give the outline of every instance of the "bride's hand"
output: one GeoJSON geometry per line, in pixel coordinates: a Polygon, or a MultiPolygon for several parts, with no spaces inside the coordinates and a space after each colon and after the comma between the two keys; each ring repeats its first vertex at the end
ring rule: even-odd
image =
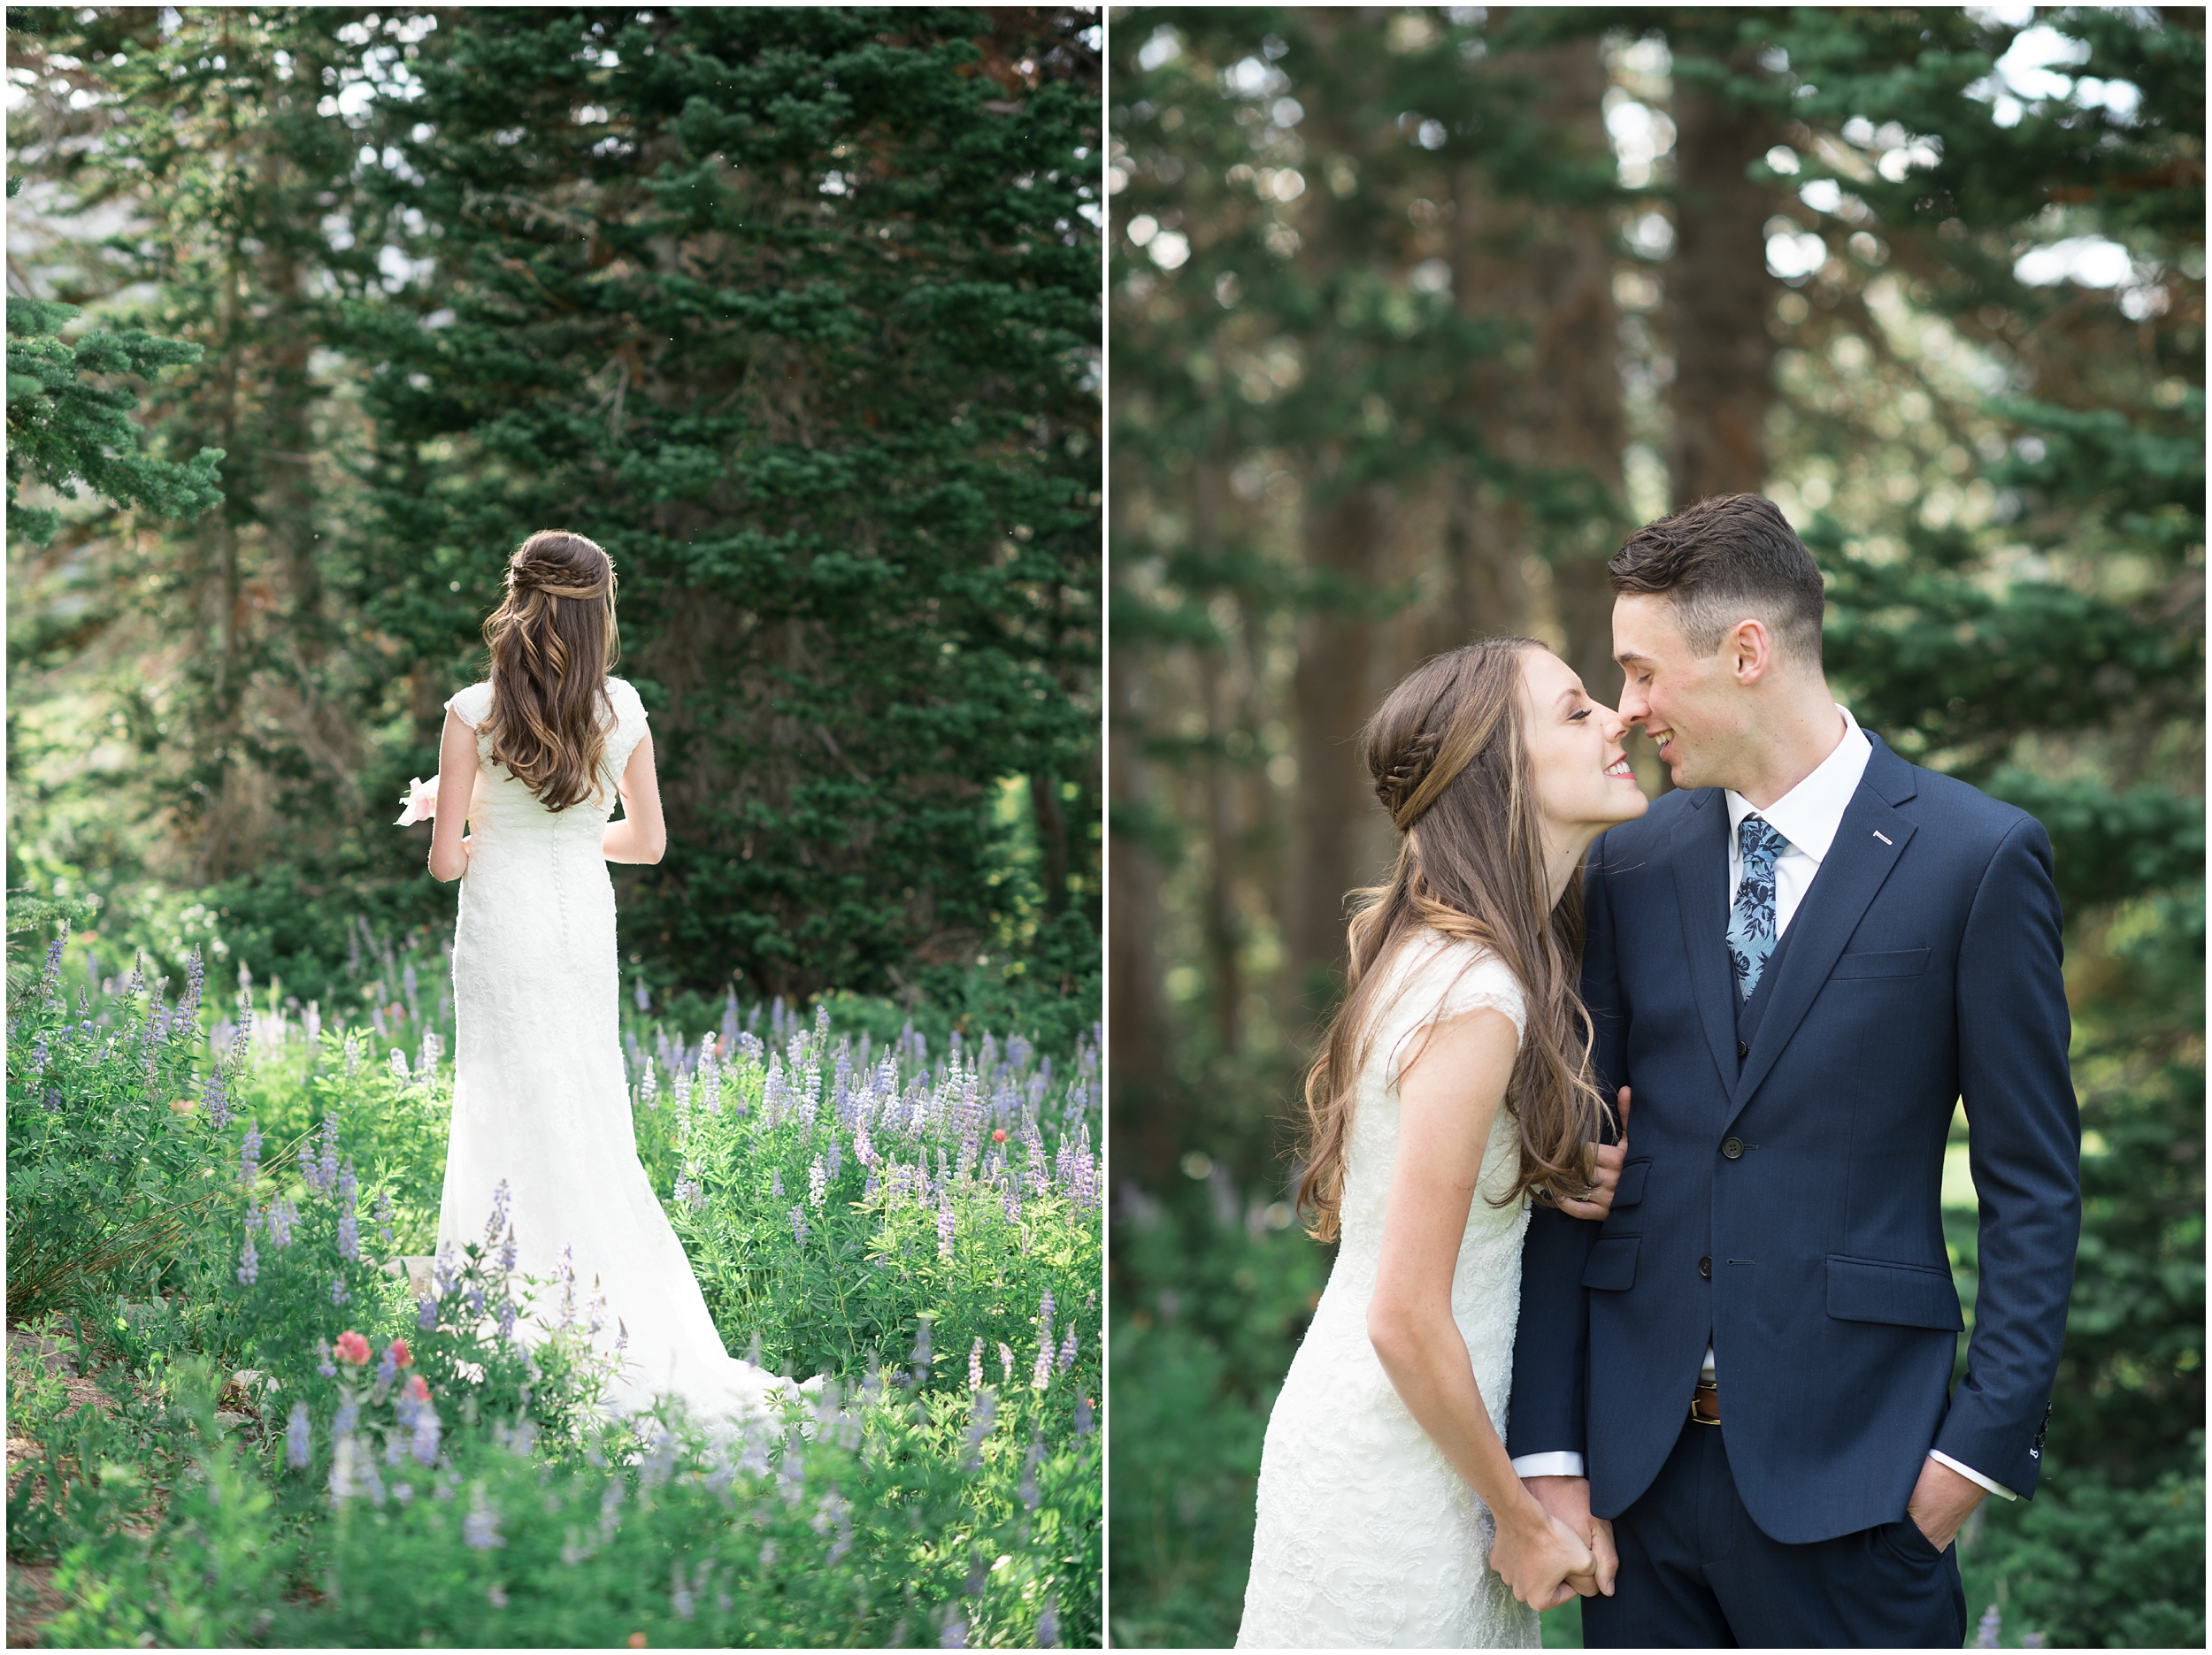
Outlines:
{"type": "Polygon", "coordinates": [[[1627,1152],[1627,1125],[1631,1103],[1631,1088],[1623,1085],[1618,1093],[1618,1119],[1622,1134],[1617,1143],[1594,1145],[1594,1180],[1587,1193],[1579,1199],[1569,1199],[1555,1191],[1555,1202],[1560,1211],[1571,1217],[1601,1221],[1609,1214],[1627,1152]]]}
{"type": "Polygon", "coordinates": [[[1587,1544],[1566,1524],[1530,1500],[1533,1515],[1511,1529],[1502,1524],[1488,1557],[1489,1567],[1504,1580],[1518,1600],[1540,1611],[1557,1607],[1578,1595],[1571,1577],[1594,1576],[1597,1563],[1587,1544]]]}

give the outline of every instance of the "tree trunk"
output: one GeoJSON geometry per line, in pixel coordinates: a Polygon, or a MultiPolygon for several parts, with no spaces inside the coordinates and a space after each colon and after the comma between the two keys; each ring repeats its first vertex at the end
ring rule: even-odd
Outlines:
{"type": "Polygon", "coordinates": [[[1677,130],[1676,252],[1665,271],[1663,310],[1677,365],[1671,397],[1672,494],[1678,510],[1715,495],[1762,490],[1765,484],[1765,417],[1772,397],[1773,343],[1765,323],[1773,283],[1765,268],[1764,224],[1777,204],[1766,187],[1747,179],[1746,169],[1779,138],[1770,116],[1756,109],[1732,106],[1719,95],[1678,80],[1671,110],[1677,130]]]}
{"type": "MultiPolygon", "coordinates": [[[[1466,314],[1512,320],[1525,330],[1525,344],[1485,366],[1475,387],[1488,445],[1517,464],[1555,472],[1579,470],[1604,497],[1567,539],[1540,544],[1541,529],[1518,502],[1490,503],[1486,491],[1469,491],[1455,510],[1452,533],[1462,587],[1475,608],[1469,636],[1526,631],[1530,604],[1518,564],[1531,552],[1544,551],[1552,562],[1555,615],[1564,636],[1565,657],[1594,694],[1609,701],[1618,689],[1610,638],[1611,596],[1602,566],[1617,546],[1624,443],[1611,229],[1604,209],[1535,199],[1471,166],[1455,180],[1456,289],[1466,314]]],[[[1490,72],[1542,88],[1530,112],[1569,154],[1582,159],[1610,155],[1601,108],[1608,80],[1599,43],[1586,39],[1496,55],[1490,72]]]]}
{"type": "MultiPolygon", "coordinates": [[[[1374,805],[1371,779],[1359,762],[1356,737],[1371,709],[1370,666],[1374,627],[1363,610],[1353,604],[1324,601],[1304,618],[1293,688],[1294,743],[1299,770],[1290,823],[1292,842],[1282,913],[1295,1013],[1317,1028],[1334,994],[1333,974],[1345,947],[1344,896],[1363,874],[1358,861],[1361,823],[1374,805]]],[[[1388,504],[1380,487],[1362,484],[1308,512],[1304,527],[1307,566],[1337,579],[1349,594],[1372,593],[1387,537],[1388,504]]]]}

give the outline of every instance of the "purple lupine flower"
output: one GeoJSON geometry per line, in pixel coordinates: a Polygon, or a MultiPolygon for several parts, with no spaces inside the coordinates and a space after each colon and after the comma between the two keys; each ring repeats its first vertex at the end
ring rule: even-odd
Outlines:
{"type": "MultiPolygon", "coordinates": [[[[981,1467],[980,1443],[991,1431],[995,1420],[996,1399],[995,1392],[987,1388],[978,1388],[972,1400],[971,1420],[966,1433],[966,1449],[960,1464],[962,1470],[977,1471],[981,1467]]],[[[971,1372],[975,1372],[980,1364],[972,1357],[971,1372]]]]}
{"type": "Polygon", "coordinates": [[[361,1256],[356,1202],[357,1186],[349,1159],[340,1176],[339,1199],[341,1209],[337,1237],[341,1257],[349,1261],[358,1261],[361,1256]]]}
{"type": "Polygon", "coordinates": [[[349,1301],[350,1292],[344,1276],[341,1274],[333,1277],[331,1288],[331,1296],[334,1306],[342,1306],[349,1301]]]}
{"type": "Polygon", "coordinates": [[[1077,1359],[1079,1347],[1077,1330],[1071,1326],[1067,1331],[1057,1353],[1056,1364],[1059,1371],[1064,1374],[1071,1368],[1077,1359]]]}
{"type": "Polygon", "coordinates": [[[331,1346],[326,1338],[319,1337],[316,1343],[316,1348],[319,1358],[318,1371],[324,1377],[335,1377],[336,1369],[332,1359],[331,1346]]]}
{"type": "Polygon", "coordinates": [[[411,1069],[404,1051],[400,1047],[396,1046],[390,1048],[388,1060],[388,1067],[396,1083],[403,1086],[409,1084],[412,1078],[411,1069]]]}
{"type": "Polygon", "coordinates": [[[379,1224],[380,1239],[388,1250],[395,1244],[391,1222],[395,1211],[394,1203],[388,1191],[380,1191],[373,1204],[373,1212],[379,1224]]]}
{"type": "Polygon", "coordinates": [[[250,1232],[246,1235],[237,1272],[238,1278],[242,1285],[251,1286],[257,1281],[258,1265],[254,1238],[250,1232]]]}
{"type": "Polygon", "coordinates": [[[436,1296],[442,1298],[451,1293],[457,1284],[461,1272],[456,1244],[449,1240],[440,1249],[434,1260],[434,1282],[436,1296]]]}
{"type": "Polygon", "coordinates": [[[426,1400],[419,1404],[412,1423],[411,1452],[418,1462],[426,1467],[434,1464],[437,1458],[442,1432],[442,1422],[437,1408],[426,1400]]]}
{"type": "Polygon", "coordinates": [[[1041,1344],[1033,1368],[1031,1383],[1033,1391],[1041,1391],[1048,1388],[1051,1377],[1054,1350],[1048,1340],[1041,1344]]]}
{"type": "Polygon", "coordinates": [[[910,1358],[913,1364],[913,1382],[918,1385],[926,1382],[934,1360],[932,1346],[933,1314],[924,1314],[918,1320],[918,1338],[910,1358]]]}
{"type": "Polygon", "coordinates": [[[1056,1306],[1053,1295],[1048,1288],[1042,1292],[1038,1322],[1041,1347],[1048,1352],[1053,1347],[1053,1322],[1056,1306]]]}
{"type": "Polygon", "coordinates": [[[317,1166],[316,1188],[326,1192],[335,1186],[339,1172],[338,1129],[334,1115],[326,1115],[321,1129],[319,1154],[317,1166]]]}
{"type": "Polygon", "coordinates": [[[307,1406],[303,1402],[294,1402],[290,1411],[286,1433],[287,1466],[295,1470],[304,1469],[310,1463],[311,1455],[311,1421],[307,1406]]]}
{"type": "Polygon", "coordinates": [[[41,1100],[43,1107],[47,1112],[59,1112],[63,1105],[63,1093],[58,1087],[49,1087],[41,1100]]]}
{"type": "Polygon", "coordinates": [[[489,1220],[486,1228],[485,1239],[488,1245],[497,1241],[503,1230],[507,1227],[511,1194],[508,1182],[503,1178],[496,1187],[489,1220]]]}
{"type": "Polygon", "coordinates": [[[498,1327],[498,1337],[503,1343],[512,1340],[517,1320],[518,1308],[513,1299],[502,1297],[497,1318],[498,1327]]]}
{"type": "Polygon", "coordinates": [[[1037,1472],[1042,1452],[1041,1442],[1033,1440],[1025,1457],[1024,1475],[1018,1490],[1018,1495],[1026,1509],[1034,1513],[1041,1500],[1037,1478],[1037,1472]]]}
{"type": "Polygon", "coordinates": [[[502,1241],[496,1261],[497,1268],[503,1275],[511,1274],[517,1267],[518,1248],[514,1227],[511,1222],[502,1241]]]}
{"type": "Polygon", "coordinates": [[[349,1029],[344,1038],[343,1051],[346,1075],[349,1080],[357,1076],[361,1055],[361,1044],[356,1032],[349,1029]]]}
{"type": "Polygon", "coordinates": [[[1010,1223],[1018,1222],[1021,1215],[1021,1204],[1018,1184],[1010,1179],[1003,1193],[1003,1207],[1006,1218],[1010,1223]]]}
{"type": "Polygon", "coordinates": [[[242,1186],[250,1194],[257,1178],[263,1138],[257,1129],[257,1122],[250,1120],[249,1128],[242,1143],[241,1159],[242,1186]]]}
{"type": "Polygon", "coordinates": [[[1037,1625],[1036,1644],[1039,1648],[1057,1647],[1059,1627],[1055,1598],[1048,1594],[1040,1613],[1037,1625]]]}
{"type": "Polygon", "coordinates": [[[979,1337],[973,1342],[968,1365],[968,1381],[971,1390],[977,1390],[981,1387],[983,1381],[982,1358],[983,1354],[983,1340],[979,1337]]]}
{"type": "Polygon", "coordinates": [[[1075,1426],[1078,1436],[1087,1436],[1094,1429],[1094,1421],[1091,1399],[1087,1396],[1080,1396],[1078,1400],[1075,1414],[1075,1426]]]}
{"type": "Polygon", "coordinates": [[[272,1204],[266,1214],[266,1227],[273,1245],[280,1250],[289,1246],[297,1216],[296,1207],[288,1199],[280,1198],[272,1204]]]}
{"type": "Polygon", "coordinates": [[[1014,1359],[1011,1347],[1002,1340],[997,1345],[997,1352],[1002,1367],[1002,1383],[1010,1385],[1014,1359]]]}
{"type": "Polygon", "coordinates": [[[939,1257],[949,1261],[953,1258],[956,1230],[956,1220],[953,1208],[949,1203],[940,1207],[936,1225],[939,1257]]]}
{"type": "Polygon", "coordinates": [[[426,1298],[419,1302],[418,1321],[419,1330],[424,1332],[434,1332],[437,1325],[438,1316],[437,1301],[433,1299],[426,1298]]]}
{"type": "Polygon", "coordinates": [[[833,1134],[826,1165],[826,1174],[828,1181],[833,1184],[840,1176],[841,1168],[841,1140],[833,1134]]]}
{"type": "Polygon", "coordinates": [[[657,1109],[657,1065],[649,1058],[640,1086],[640,1100],[649,1111],[657,1109]]]}
{"type": "Polygon", "coordinates": [[[380,1395],[388,1391],[397,1375],[399,1345],[393,1344],[387,1346],[379,1362],[373,1383],[374,1392],[380,1395]]]}
{"type": "Polygon", "coordinates": [[[803,1249],[806,1244],[808,1229],[803,1205],[795,1205],[790,1208],[789,1217],[797,1244],[803,1249]]]}
{"type": "Polygon", "coordinates": [[[878,1157],[866,1122],[864,1117],[858,1127],[856,1136],[856,1156],[864,1167],[872,1170],[878,1157]]]}
{"type": "Polygon", "coordinates": [[[218,1130],[225,1129],[231,1115],[222,1084],[220,1067],[212,1067],[204,1087],[202,1107],[206,1118],[218,1130]]]}
{"type": "Polygon", "coordinates": [[[968,1647],[968,1624],[964,1616],[956,1612],[949,1614],[941,1635],[938,1647],[941,1649],[964,1650],[968,1647]]]}
{"type": "Polygon", "coordinates": [[[818,1156],[810,1168],[808,1199],[818,1209],[825,1205],[829,1174],[823,1159],[818,1156]]]}
{"type": "Polygon", "coordinates": [[[1980,1619],[1973,1647],[1980,1649],[1994,1649],[2001,1647],[2001,1614],[1998,1605],[1992,1603],[1980,1619]]]}
{"type": "Polygon", "coordinates": [[[772,1169],[772,1181],[771,1192],[772,1197],[779,1200],[785,1199],[786,1193],[780,1169],[772,1169]]]}
{"type": "Polygon", "coordinates": [[[483,1483],[480,1481],[471,1484],[471,1509],[463,1524],[465,1544],[472,1549],[483,1550],[503,1545],[507,1543],[497,1531],[498,1512],[486,1500],[483,1483]]]}
{"type": "Polygon", "coordinates": [[[42,990],[50,994],[53,983],[58,979],[62,955],[70,928],[70,922],[65,918],[61,923],[60,932],[50,945],[46,958],[44,973],[42,982],[42,990]]]}

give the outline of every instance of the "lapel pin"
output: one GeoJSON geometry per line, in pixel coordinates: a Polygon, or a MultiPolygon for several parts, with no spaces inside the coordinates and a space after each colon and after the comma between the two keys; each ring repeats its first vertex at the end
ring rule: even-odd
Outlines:
{"type": "Polygon", "coordinates": [[[1886,845],[1893,845],[1893,841],[1886,835],[1878,830],[1873,831],[1873,836],[1886,845]]]}

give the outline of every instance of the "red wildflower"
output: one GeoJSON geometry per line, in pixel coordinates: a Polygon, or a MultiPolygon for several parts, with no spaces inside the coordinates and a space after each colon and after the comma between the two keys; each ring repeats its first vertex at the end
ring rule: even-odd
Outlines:
{"type": "Polygon", "coordinates": [[[365,1337],[357,1330],[349,1329],[341,1334],[335,1343],[334,1352],[340,1360],[357,1366],[365,1365],[371,1359],[370,1348],[365,1337]]]}
{"type": "Polygon", "coordinates": [[[405,1368],[411,1365],[411,1354],[403,1338],[396,1338],[388,1349],[397,1368],[405,1368]]]}

